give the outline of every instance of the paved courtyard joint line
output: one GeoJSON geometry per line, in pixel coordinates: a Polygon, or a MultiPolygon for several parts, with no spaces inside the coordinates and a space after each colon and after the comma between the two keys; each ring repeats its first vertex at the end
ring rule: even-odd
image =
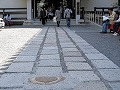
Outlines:
{"type": "Polygon", "coordinates": [[[0,81],[0,89],[3,90],[119,90],[120,85],[119,84],[120,74],[120,70],[118,66],[117,66],[112,62],[104,55],[97,50],[92,46],[80,37],[68,28],[66,27],[56,27],[52,26],[48,27],[47,26],[42,28],[42,32],[37,35],[27,46],[18,56],[6,71],[7,72],[1,76],[0,81]],[[29,79],[32,79],[38,77],[63,77],[66,79],[60,82],[48,85],[43,85],[35,84],[31,82],[29,82],[29,79]]]}

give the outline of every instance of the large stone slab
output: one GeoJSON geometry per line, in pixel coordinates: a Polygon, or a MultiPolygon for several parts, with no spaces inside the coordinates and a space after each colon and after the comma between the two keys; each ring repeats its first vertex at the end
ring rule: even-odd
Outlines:
{"type": "Polygon", "coordinates": [[[44,55],[45,55],[58,54],[58,50],[51,50],[49,49],[47,50],[48,49],[44,50],[40,53],[44,55]]]}
{"type": "Polygon", "coordinates": [[[50,46],[48,47],[43,47],[43,50],[48,49],[52,49],[50,50],[54,49],[58,49],[57,45],[56,47],[54,46],[50,46]]]}
{"type": "Polygon", "coordinates": [[[19,56],[13,61],[16,62],[34,62],[36,60],[36,56],[19,56]]]}
{"type": "Polygon", "coordinates": [[[106,87],[103,82],[99,81],[91,81],[87,82],[82,82],[77,85],[73,90],[108,90],[106,87]]]}
{"type": "Polygon", "coordinates": [[[60,68],[61,64],[60,66],[60,61],[58,60],[41,60],[40,62],[39,60],[39,65],[38,66],[42,67],[42,66],[46,67],[44,66],[49,67],[54,67],[59,66],[60,68]]]}
{"type": "Polygon", "coordinates": [[[95,75],[93,71],[69,71],[69,73],[71,77],[76,79],[80,81],[80,82],[85,81],[91,81],[100,80],[100,79],[96,74],[95,75]]]}
{"type": "Polygon", "coordinates": [[[64,48],[74,48],[77,47],[73,44],[61,44],[61,47],[64,48]]]}
{"type": "Polygon", "coordinates": [[[43,43],[48,44],[53,43],[53,44],[57,42],[55,41],[46,41],[43,43]]]}
{"type": "Polygon", "coordinates": [[[120,81],[120,69],[100,69],[98,70],[104,79],[110,81],[120,81]]]}
{"type": "Polygon", "coordinates": [[[93,46],[89,45],[83,46],[79,46],[78,44],[79,48],[84,49],[95,49],[93,46]]]}
{"type": "Polygon", "coordinates": [[[75,62],[66,62],[67,69],[70,70],[92,70],[91,66],[87,63],[75,62]]]}
{"type": "Polygon", "coordinates": [[[102,59],[100,60],[104,59],[108,59],[105,55],[101,54],[84,54],[86,55],[88,59],[92,60],[99,59],[99,60],[102,59]]]}
{"type": "Polygon", "coordinates": [[[80,46],[89,46],[90,44],[86,42],[82,43],[77,44],[80,46]]]}
{"type": "Polygon", "coordinates": [[[63,52],[63,56],[66,57],[81,57],[82,56],[80,52],[63,52]]]}
{"type": "Polygon", "coordinates": [[[24,51],[28,52],[26,51],[30,52],[28,51],[34,52],[35,51],[39,51],[39,48],[37,48],[25,47],[23,51],[24,51]]]}
{"type": "Polygon", "coordinates": [[[39,45],[30,44],[28,45],[27,46],[27,47],[34,48],[39,48],[41,46],[39,45]]]}
{"type": "Polygon", "coordinates": [[[62,74],[62,68],[60,67],[38,67],[36,71],[36,75],[43,76],[61,76],[62,74]]]}
{"type": "Polygon", "coordinates": [[[40,56],[40,60],[45,60],[43,59],[50,60],[55,60],[60,59],[59,54],[56,54],[52,55],[42,55],[40,56]]]}
{"type": "Polygon", "coordinates": [[[114,82],[112,83],[112,82],[108,84],[114,89],[112,90],[120,90],[120,82],[114,82]]]}
{"type": "Polygon", "coordinates": [[[120,68],[118,66],[114,64],[111,60],[91,60],[91,61],[96,68],[102,69],[111,68],[109,69],[120,68]]]}
{"type": "Polygon", "coordinates": [[[44,47],[53,47],[51,46],[56,47],[57,47],[57,44],[44,44],[44,47]]]}
{"type": "Polygon", "coordinates": [[[98,50],[94,49],[80,49],[84,52],[82,53],[89,54],[100,54],[100,52],[98,50]]]}
{"type": "MultiPolygon", "coordinates": [[[[0,79],[0,88],[4,88],[15,87],[23,87],[24,85],[28,80],[27,76],[30,74],[22,73],[12,73],[10,74],[6,74],[2,75],[2,77],[0,79]]],[[[9,90],[8,88],[7,90],[9,90]]]]}
{"type": "Polygon", "coordinates": [[[33,50],[29,51],[24,51],[19,54],[21,56],[36,56],[38,52],[38,50],[36,51],[31,51],[33,50]]]}
{"type": "Polygon", "coordinates": [[[14,72],[12,73],[17,72],[18,74],[18,72],[22,73],[27,72],[31,72],[34,64],[34,62],[26,62],[22,63],[14,63],[10,65],[6,72],[14,72]]]}
{"type": "Polygon", "coordinates": [[[64,60],[67,62],[75,62],[86,61],[83,57],[64,57],[64,60]]]}
{"type": "Polygon", "coordinates": [[[42,39],[41,41],[34,41],[30,42],[29,46],[30,45],[39,45],[39,48],[41,43],[42,43],[42,39]]]}
{"type": "Polygon", "coordinates": [[[77,51],[79,50],[76,48],[62,48],[63,52],[68,52],[66,51],[70,52],[68,51],[74,51],[72,52],[77,51]]]}

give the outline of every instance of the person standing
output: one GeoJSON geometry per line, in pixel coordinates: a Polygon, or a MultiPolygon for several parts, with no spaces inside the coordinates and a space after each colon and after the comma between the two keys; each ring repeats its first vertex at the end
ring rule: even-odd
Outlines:
{"type": "Polygon", "coordinates": [[[59,7],[55,12],[55,15],[57,23],[57,27],[59,27],[61,19],[61,12],[59,7]]]}
{"type": "Polygon", "coordinates": [[[40,12],[40,16],[42,23],[43,27],[45,25],[46,17],[47,14],[45,8],[43,8],[40,12]]]}
{"type": "Polygon", "coordinates": [[[72,10],[67,7],[64,13],[64,18],[66,18],[66,22],[68,27],[70,27],[71,19],[72,10]]]}

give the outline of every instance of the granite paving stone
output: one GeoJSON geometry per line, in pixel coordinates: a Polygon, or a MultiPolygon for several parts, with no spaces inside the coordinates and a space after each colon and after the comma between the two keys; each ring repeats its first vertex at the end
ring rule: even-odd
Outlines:
{"type": "Polygon", "coordinates": [[[41,46],[39,45],[30,44],[28,45],[27,46],[27,47],[34,48],[39,48],[41,46]]]}
{"type": "Polygon", "coordinates": [[[74,78],[79,80],[80,82],[85,81],[93,81],[100,80],[100,79],[96,74],[95,75],[93,71],[69,71],[70,76],[74,78]]]}
{"type": "Polygon", "coordinates": [[[112,90],[120,90],[120,82],[112,82],[108,84],[114,89],[112,90]]]}
{"type": "Polygon", "coordinates": [[[33,51],[35,52],[31,51],[27,52],[29,51],[24,51],[18,55],[23,56],[36,56],[38,52],[39,51],[33,51]]]}
{"type": "Polygon", "coordinates": [[[82,56],[80,52],[63,52],[64,57],[71,57],[69,56],[76,57],[74,56],[78,57],[81,57],[82,56]]]}
{"type": "Polygon", "coordinates": [[[33,51],[38,51],[39,49],[40,48],[36,48],[26,47],[22,50],[24,51],[28,51],[28,52],[30,51],[35,52],[33,51]]]}
{"type": "Polygon", "coordinates": [[[82,50],[84,54],[100,54],[100,52],[98,50],[94,49],[80,49],[82,50]]]}
{"type": "Polygon", "coordinates": [[[72,90],[108,90],[104,84],[103,82],[99,81],[90,81],[88,82],[82,82],[75,86],[76,87],[72,90]]]}
{"type": "Polygon", "coordinates": [[[52,60],[56,59],[54,60],[59,59],[60,59],[59,54],[56,54],[52,55],[42,55],[40,56],[40,60],[42,60],[46,59],[47,60],[48,59],[49,60],[53,59],[52,60]]]}
{"type": "Polygon", "coordinates": [[[47,55],[54,54],[58,54],[58,50],[53,50],[47,49],[49,50],[45,49],[47,50],[42,50],[41,54],[45,55],[49,54],[47,55]]]}
{"type": "Polygon", "coordinates": [[[70,51],[74,51],[72,52],[77,51],[79,50],[76,48],[62,48],[63,52],[70,51]]]}
{"type": "Polygon", "coordinates": [[[13,72],[22,73],[20,72],[24,73],[26,72],[30,73],[32,71],[33,65],[35,63],[31,62],[26,62],[22,63],[12,63],[9,67],[6,72],[8,73],[9,72],[13,72]]]}
{"type": "Polygon", "coordinates": [[[64,48],[68,48],[68,47],[72,48],[77,47],[73,44],[67,44],[69,45],[66,44],[62,45],[61,43],[61,47],[64,48]]]}
{"type": "Polygon", "coordinates": [[[96,49],[94,47],[90,45],[84,46],[79,46],[78,44],[79,48],[84,49],[96,49]]]}
{"type": "Polygon", "coordinates": [[[39,49],[40,45],[36,46],[38,45],[29,45],[31,46],[26,46],[26,48],[37,49],[39,49]]]}
{"type": "Polygon", "coordinates": [[[57,49],[58,51],[58,47],[56,46],[51,46],[47,47],[43,47],[43,51],[45,49],[57,49]]]}
{"type": "Polygon", "coordinates": [[[77,62],[66,62],[67,69],[70,70],[92,70],[91,66],[87,63],[77,62]]]}
{"type": "Polygon", "coordinates": [[[29,46],[30,45],[40,45],[42,43],[42,39],[41,41],[36,42],[38,41],[34,41],[30,42],[29,46]]]}
{"type": "Polygon", "coordinates": [[[102,69],[111,68],[109,69],[120,68],[118,66],[114,64],[111,60],[91,60],[91,61],[96,68],[102,69]]]}
{"type": "Polygon", "coordinates": [[[88,59],[92,60],[99,59],[99,60],[102,59],[108,59],[106,56],[100,53],[101,54],[84,54],[86,55],[88,59]]]}
{"type": "Polygon", "coordinates": [[[23,87],[24,85],[28,80],[27,76],[30,74],[24,73],[9,73],[11,74],[8,73],[3,75],[2,76],[0,79],[0,88],[13,87],[23,87]]]}
{"type": "MultiPolygon", "coordinates": [[[[90,44],[86,42],[87,43],[80,43],[76,45],[83,46],[89,46],[90,44]]],[[[76,40],[75,39],[75,41],[76,41],[76,40]]]]}
{"type": "Polygon", "coordinates": [[[62,68],[60,67],[38,67],[36,71],[36,75],[43,76],[62,76],[62,68]]]}
{"type": "Polygon", "coordinates": [[[44,44],[44,47],[51,47],[52,46],[57,47],[57,44],[44,44]]]}
{"type": "Polygon", "coordinates": [[[100,69],[98,70],[104,79],[108,81],[120,81],[120,69],[100,69]]]}
{"type": "Polygon", "coordinates": [[[86,61],[83,57],[64,57],[64,60],[67,62],[75,62],[86,61]]]}
{"type": "Polygon", "coordinates": [[[41,60],[40,62],[39,60],[39,65],[37,66],[43,67],[41,66],[50,67],[52,66],[53,67],[57,67],[55,66],[61,67],[60,62],[59,60],[41,60]]]}
{"type": "Polygon", "coordinates": [[[34,62],[36,60],[36,56],[19,56],[13,61],[16,62],[34,62]]]}

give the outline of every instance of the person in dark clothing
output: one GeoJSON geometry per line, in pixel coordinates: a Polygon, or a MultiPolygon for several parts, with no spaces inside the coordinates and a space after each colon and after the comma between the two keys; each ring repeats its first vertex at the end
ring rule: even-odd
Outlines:
{"type": "Polygon", "coordinates": [[[46,16],[47,14],[45,8],[43,8],[40,12],[40,16],[42,23],[42,25],[45,25],[46,20],[46,16]]]}
{"type": "Polygon", "coordinates": [[[116,20],[115,22],[114,20],[113,29],[114,34],[112,35],[117,36],[119,34],[117,32],[120,26],[120,8],[119,6],[116,14],[117,14],[116,17],[117,15],[116,20]]]}

